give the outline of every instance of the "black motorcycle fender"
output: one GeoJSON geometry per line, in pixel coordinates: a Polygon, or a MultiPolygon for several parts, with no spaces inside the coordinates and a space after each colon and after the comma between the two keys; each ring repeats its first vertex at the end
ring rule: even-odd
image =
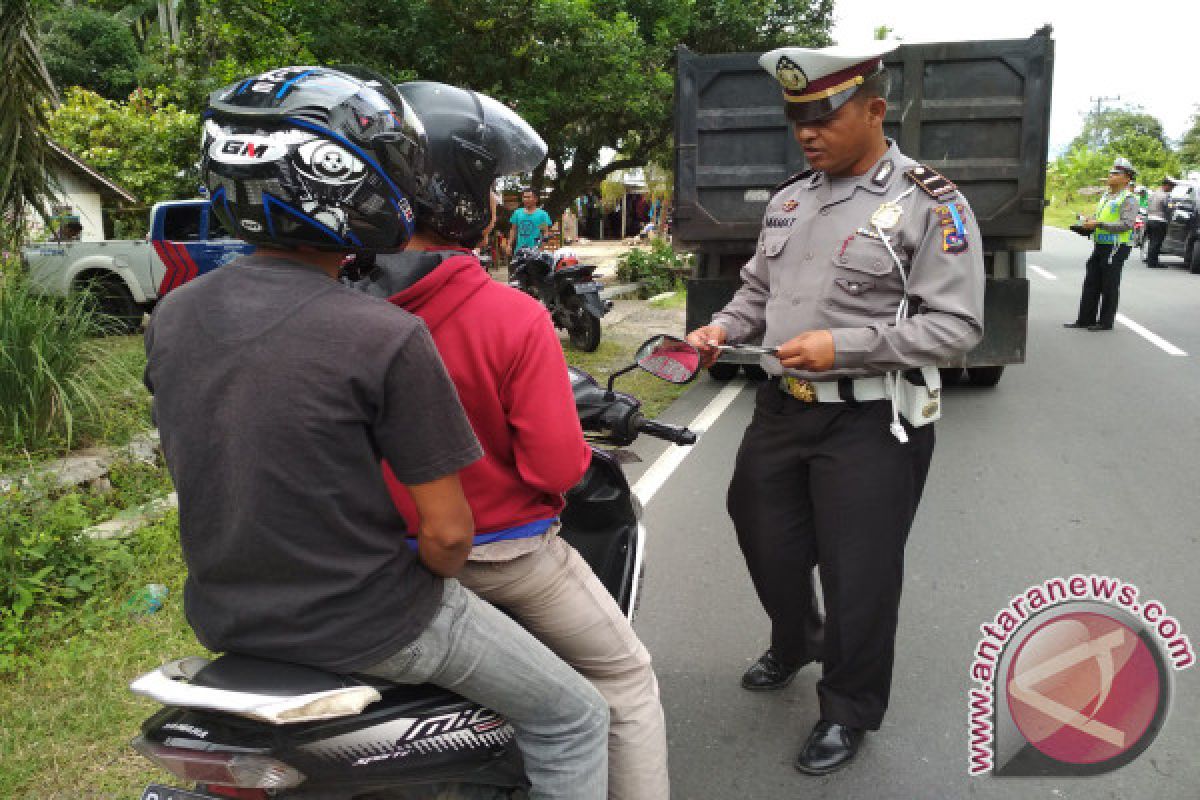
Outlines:
{"type": "Polygon", "coordinates": [[[592,289],[581,291],[576,291],[583,309],[597,318],[602,318],[608,309],[606,301],[601,298],[598,290],[592,289]]]}

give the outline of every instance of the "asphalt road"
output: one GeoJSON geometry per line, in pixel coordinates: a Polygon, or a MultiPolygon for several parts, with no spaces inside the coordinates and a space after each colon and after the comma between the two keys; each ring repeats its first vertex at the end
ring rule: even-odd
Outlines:
{"type": "MultiPolygon", "coordinates": [[[[733,457],[752,409],[752,389],[743,390],[646,505],[650,537],[646,583],[637,628],[655,658],[669,724],[673,794],[677,800],[815,798],[1200,798],[1200,667],[1174,674],[1174,701],[1162,732],[1146,754],[1119,771],[1091,778],[968,778],[967,711],[968,671],[980,631],[1023,588],[1053,576],[1096,573],[1121,578],[1160,601],[1200,648],[1200,540],[1196,522],[1200,515],[1200,280],[1170,258],[1171,270],[1147,270],[1135,253],[1125,267],[1121,312],[1188,355],[1171,355],[1122,324],[1110,333],[1065,330],[1060,323],[1074,319],[1088,243],[1074,234],[1047,228],[1042,252],[1030,254],[1031,299],[1028,363],[1008,369],[998,388],[949,390],[930,478],[910,539],[891,708],[881,731],[869,736],[857,762],[834,776],[811,779],[790,766],[817,715],[814,667],[809,667],[783,692],[756,694],[739,689],[739,675],[766,647],[767,623],[749,582],[723,503],[733,457]]],[[[664,417],[684,423],[703,409],[722,387],[704,376],[664,417]]],[[[662,448],[642,444],[643,464],[630,470],[635,479],[662,448]]]]}

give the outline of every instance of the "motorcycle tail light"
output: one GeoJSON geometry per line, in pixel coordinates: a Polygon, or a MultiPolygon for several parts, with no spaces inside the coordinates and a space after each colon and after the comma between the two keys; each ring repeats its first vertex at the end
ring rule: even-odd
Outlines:
{"type": "MultiPolygon", "coordinates": [[[[305,780],[305,776],[294,768],[280,761],[262,755],[212,751],[202,751],[156,744],[139,735],[131,744],[142,755],[181,779],[222,786],[255,789],[278,789],[296,787],[305,780]]],[[[211,789],[217,793],[217,786],[211,789]]]]}
{"type": "Polygon", "coordinates": [[[210,794],[236,800],[269,800],[268,796],[265,790],[261,789],[251,789],[214,785],[206,785],[206,791],[210,794]]]}

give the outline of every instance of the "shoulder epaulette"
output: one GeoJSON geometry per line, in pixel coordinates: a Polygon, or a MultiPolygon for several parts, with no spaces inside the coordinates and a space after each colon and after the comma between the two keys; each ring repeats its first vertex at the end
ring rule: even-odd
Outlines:
{"type": "Polygon", "coordinates": [[[785,188],[793,184],[810,177],[816,172],[812,169],[807,169],[793,175],[788,178],[774,187],[772,191],[772,195],[776,194],[785,188]]]}
{"type": "Polygon", "coordinates": [[[956,185],[932,168],[921,164],[918,164],[903,173],[926,193],[938,201],[943,201],[951,197],[957,190],[956,185]]]}

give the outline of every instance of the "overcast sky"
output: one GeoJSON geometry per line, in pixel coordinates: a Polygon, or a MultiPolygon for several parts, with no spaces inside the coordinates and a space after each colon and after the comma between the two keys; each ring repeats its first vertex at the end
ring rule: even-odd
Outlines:
{"type": "Polygon", "coordinates": [[[1029,37],[1044,24],[1052,25],[1055,44],[1055,65],[1050,142],[1051,154],[1056,153],[1080,132],[1086,110],[1093,107],[1095,97],[1121,97],[1108,105],[1137,104],[1161,121],[1167,136],[1177,141],[1189,127],[1189,121],[1200,100],[1200,1],[1134,2],[1093,1],[1088,3],[1068,3],[1061,0],[1001,0],[997,2],[938,2],[934,0],[837,0],[833,38],[843,44],[871,38],[876,27],[887,24],[903,42],[930,42],[1029,37]]]}

